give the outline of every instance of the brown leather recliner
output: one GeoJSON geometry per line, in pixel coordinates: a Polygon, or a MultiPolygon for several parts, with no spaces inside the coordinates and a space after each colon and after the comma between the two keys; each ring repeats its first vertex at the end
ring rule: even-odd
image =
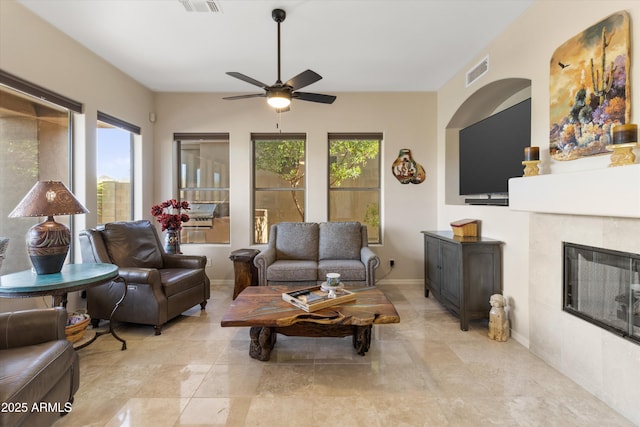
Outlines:
{"type": "Polygon", "coordinates": [[[71,343],[66,339],[65,332],[67,312],[61,307],[46,309],[37,309],[0,313],[0,401],[2,405],[0,416],[0,426],[39,426],[52,425],[62,415],[70,411],[73,398],[79,387],[79,358],[71,343]]]}
{"type": "MultiPolygon", "coordinates": [[[[160,335],[163,324],[199,303],[203,310],[210,296],[210,281],[205,272],[206,256],[170,254],[164,252],[156,230],[148,220],[129,222],[114,222],[80,232],[81,251],[83,263],[111,263],[118,266],[120,276],[127,280],[127,295],[113,316],[113,320],[154,326],[156,335],[160,335]]],[[[87,310],[95,326],[100,319],[109,319],[116,304],[123,294],[123,284],[119,282],[112,282],[107,284],[87,289],[87,310]]]]}

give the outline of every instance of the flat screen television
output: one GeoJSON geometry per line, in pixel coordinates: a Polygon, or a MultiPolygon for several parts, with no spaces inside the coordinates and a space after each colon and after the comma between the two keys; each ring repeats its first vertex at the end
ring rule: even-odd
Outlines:
{"type": "Polygon", "coordinates": [[[523,175],[524,148],[531,145],[531,100],[530,98],[459,131],[459,194],[465,196],[477,196],[464,201],[470,204],[485,204],[508,205],[508,180],[512,177],[519,177],[523,175]]]}

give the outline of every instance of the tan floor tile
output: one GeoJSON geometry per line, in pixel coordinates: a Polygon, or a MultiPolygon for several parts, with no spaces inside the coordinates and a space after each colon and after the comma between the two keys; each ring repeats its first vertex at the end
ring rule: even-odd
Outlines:
{"type": "Polygon", "coordinates": [[[380,286],[396,305],[402,319],[399,324],[374,326],[370,350],[363,356],[356,354],[350,338],[311,338],[279,336],[270,362],[260,362],[249,357],[249,328],[220,328],[220,320],[231,300],[231,286],[212,286],[212,297],[204,312],[194,307],[166,325],[161,335],[155,336],[152,326],[116,324],[118,333],[127,340],[127,351],[120,351],[120,343],[109,336],[101,337],[89,347],[79,350],[81,383],[71,413],[57,422],[56,427],[96,426],[239,426],[299,426],[322,427],[339,424],[345,426],[524,426],[632,426],[627,420],[513,340],[502,343],[487,339],[487,321],[472,321],[468,332],[461,331],[459,320],[432,298],[425,299],[421,285],[380,286]]]}
{"type": "Polygon", "coordinates": [[[180,397],[187,398],[192,397],[205,378],[207,374],[211,369],[212,365],[201,365],[194,364],[190,365],[160,365],[157,371],[157,375],[153,375],[145,382],[137,393],[137,397],[180,397]]]}
{"type": "Polygon", "coordinates": [[[196,391],[193,397],[239,397],[243,396],[250,397],[256,394],[256,390],[262,374],[265,365],[252,364],[246,365],[229,365],[217,364],[212,367],[205,377],[196,391]]]}
{"type": "Polygon", "coordinates": [[[108,427],[132,426],[139,427],[169,427],[174,425],[178,420],[182,412],[188,403],[190,399],[182,398],[132,398],[127,402],[105,426],[108,427]]]}

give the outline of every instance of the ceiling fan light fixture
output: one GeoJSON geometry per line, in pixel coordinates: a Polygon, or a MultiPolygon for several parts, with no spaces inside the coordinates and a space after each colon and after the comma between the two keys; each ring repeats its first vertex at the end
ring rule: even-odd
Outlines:
{"type": "Polygon", "coordinates": [[[271,107],[280,109],[285,108],[289,106],[291,102],[291,94],[289,91],[281,90],[270,90],[267,96],[267,102],[271,107]]]}

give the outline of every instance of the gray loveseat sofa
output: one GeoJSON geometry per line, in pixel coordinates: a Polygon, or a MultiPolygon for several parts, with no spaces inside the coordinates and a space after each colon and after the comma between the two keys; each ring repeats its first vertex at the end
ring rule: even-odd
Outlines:
{"type": "Polygon", "coordinates": [[[258,270],[259,285],[288,284],[298,284],[315,285],[324,281],[327,273],[339,273],[344,284],[371,286],[375,286],[375,270],[380,264],[379,258],[368,246],[367,227],[357,222],[326,222],[322,223],[300,222],[284,222],[271,226],[268,247],[254,258],[254,263],[258,270]]]}

